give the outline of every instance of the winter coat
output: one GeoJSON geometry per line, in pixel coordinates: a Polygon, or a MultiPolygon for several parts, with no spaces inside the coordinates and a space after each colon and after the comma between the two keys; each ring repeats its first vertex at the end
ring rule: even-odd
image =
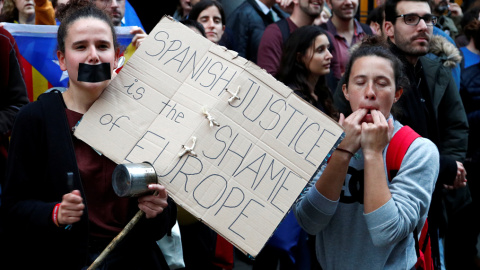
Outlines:
{"type": "MultiPolygon", "coordinates": [[[[87,257],[91,250],[88,209],[82,180],[80,176],[70,128],[67,120],[64,103],[60,92],[41,94],[37,101],[27,105],[19,112],[13,129],[7,166],[6,182],[2,197],[1,221],[5,229],[0,242],[2,262],[13,269],[36,269],[40,268],[57,269],[79,269],[88,264],[87,257]],[[70,229],[56,226],[51,216],[55,205],[61,202],[63,195],[69,193],[72,189],[77,189],[81,193],[86,207],[80,221],[73,224],[70,229]],[[66,176],[68,172],[73,172],[74,176],[73,183],[70,188],[66,176]]],[[[169,198],[169,204],[160,215],[152,219],[142,218],[117,247],[113,251],[120,260],[109,264],[112,269],[169,269],[155,241],[170,231],[176,221],[176,204],[169,198]]],[[[138,211],[137,198],[130,198],[128,215],[131,219],[138,211]]],[[[1,270],[9,268],[0,265],[1,270]]]]}

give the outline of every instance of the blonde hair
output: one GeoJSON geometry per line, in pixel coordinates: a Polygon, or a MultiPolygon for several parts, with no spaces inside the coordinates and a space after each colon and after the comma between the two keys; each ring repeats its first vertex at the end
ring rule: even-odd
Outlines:
{"type": "Polygon", "coordinates": [[[323,11],[328,15],[329,19],[332,15],[331,11],[327,4],[324,4],[322,12],[323,11]]]}

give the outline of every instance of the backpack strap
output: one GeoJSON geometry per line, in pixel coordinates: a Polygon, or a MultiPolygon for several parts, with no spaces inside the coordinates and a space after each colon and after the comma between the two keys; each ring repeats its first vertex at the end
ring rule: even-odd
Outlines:
{"type": "Polygon", "coordinates": [[[389,144],[386,155],[386,163],[389,182],[395,177],[399,170],[405,154],[413,141],[421,136],[408,126],[404,126],[398,130],[392,138],[389,144]]]}
{"type": "Polygon", "coordinates": [[[287,40],[290,35],[290,31],[289,26],[287,19],[283,19],[276,22],[276,23],[280,30],[282,35],[282,40],[283,40],[282,44],[285,44],[287,40]]]}
{"type": "Polygon", "coordinates": [[[373,32],[369,25],[362,23],[360,23],[361,26],[363,31],[368,35],[373,35],[373,32]]]}
{"type": "MultiPolygon", "coordinates": [[[[373,35],[373,32],[369,25],[362,23],[359,24],[361,25],[363,32],[364,30],[365,34],[369,35],[373,35]]],[[[324,30],[327,31],[327,25],[328,24],[324,23],[318,26],[324,30]]]]}
{"type": "MultiPolygon", "coordinates": [[[[404,157],[408,149],[415,139],[422,137],[408,126],[404,126],[399,130],[397,131],[390,141],[386,155],[386,163],[389,182],[391,182],[398,172],[404,157]]],[[[430,264],[425,262],[433,262],[427,257],[431,257],[430,246],[430,241],[428,231],[428,220],[426,220],[421,232],[420,242],[418,238],[418,227],[414,228],[413,235],[415,242],[415,247],[417,258],[417,262],[415,266],[418,269],[424,269],[420,266],[428,265],[430,264]]]]}

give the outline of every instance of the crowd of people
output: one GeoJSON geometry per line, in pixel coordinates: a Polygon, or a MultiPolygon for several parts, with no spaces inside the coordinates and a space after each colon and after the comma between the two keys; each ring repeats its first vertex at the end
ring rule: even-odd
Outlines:
{"type": "MultiPolygon", "coordinates": [[[[229,13],[225,8],[225,0],[179,0],[177,9],[169,15],[213,43],[234,51],[262,68],[306,101],[344,127],[345,137],[310,182],[255,260],[241,257],[253,269],[425,269],[433,270],[480,269],[479,222],[475,215],[479,210],[480,144],[477,140],[480,135],[480,1],[412,0],[378,0],[364,24],[359,17],[359,0],[244,0],[229,13]]],[[[103,261],[98,269],[170,269],[157,242],[178,222],[182,241],[184,269],[235,269],[235,256],[241,256],[230,243],[175,203],[161,184],[150,184],[151,192],[138,198],[120,198],[114,194],[111,177],[116,164],[74,136],[72,129],[102,93],[119,69],[122,52],[117,41],[115,26],[132,26],[132,44],[138,49],[149,33],[128,0],[0,0],[0,219],[0,268],[26,269],[44,267],[55,269],[87,269],[140,208],[145,214],[133,230],[103,261]],[[28,100],[17,43],[1,22],[43,25],[58,25],[58,61],[60,69],[68,73],[68,88],[54,87],[35,100],[28,100]],[[103,79],[84,79],[85,65],[103,79]]]]}

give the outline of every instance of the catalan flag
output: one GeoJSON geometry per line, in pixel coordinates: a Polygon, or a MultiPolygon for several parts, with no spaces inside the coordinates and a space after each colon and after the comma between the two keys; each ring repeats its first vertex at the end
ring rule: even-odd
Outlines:
{"type": "MultiPolygon", "coordinates": [[[[24,73],[24,77],[27,88],[28,97],[30,101],[35,101],[37,97],[51,87],[68,87],[68,74],[60,69],[57,56],[57,34],[58,26],[54,25],[38,25],[16,24],[5,23],[4,28],[12,34],[16,41],[19,49],[20,59],[24,73]]],[[[124,50],[125,59],[128,60],[135,50],[135,48],[131,43],[133,37],[130,33],[131,27],[115,27],[119,44],[124,50]]]]}

